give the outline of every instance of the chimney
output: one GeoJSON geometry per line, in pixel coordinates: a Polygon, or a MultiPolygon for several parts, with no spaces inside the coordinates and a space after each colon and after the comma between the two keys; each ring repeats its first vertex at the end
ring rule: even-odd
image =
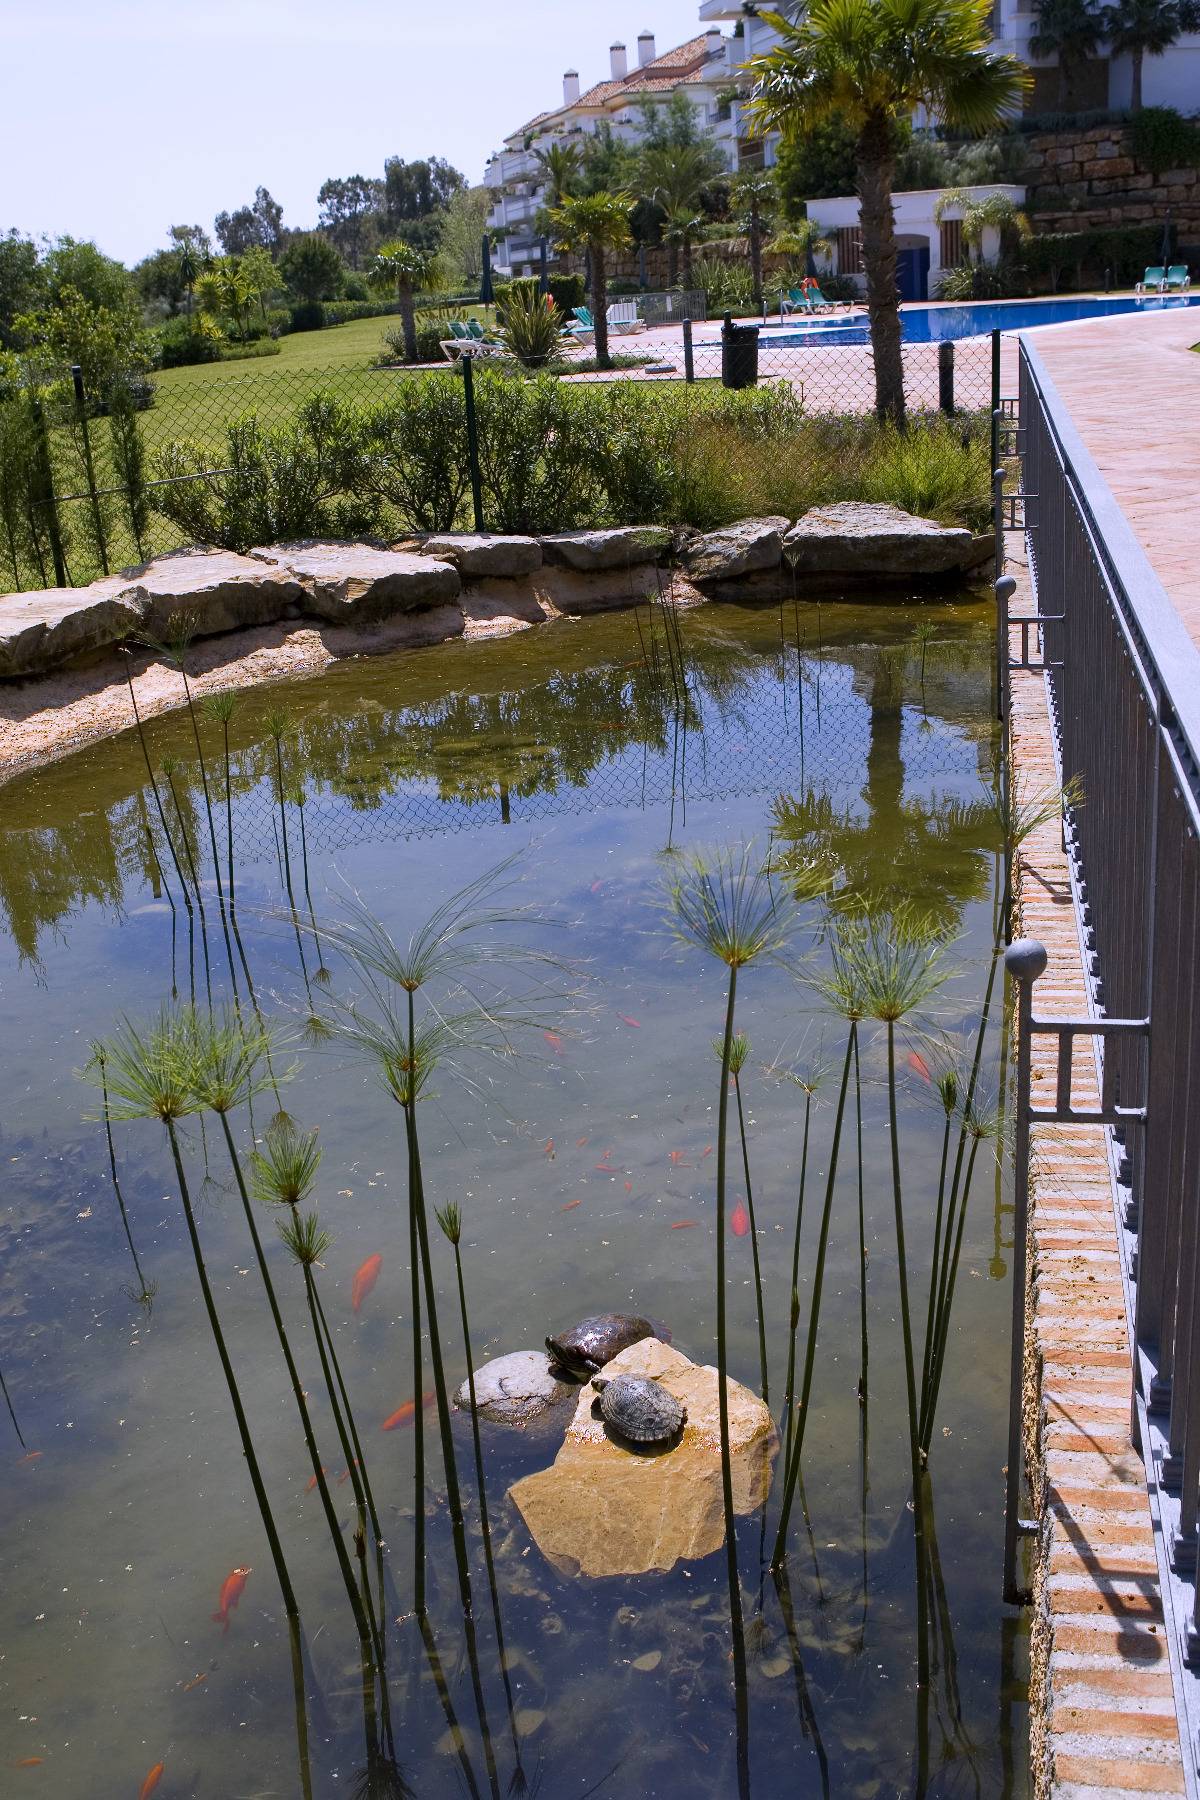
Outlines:
{"type": "Polygon", "coordinates": [[[580,96],[580,79],[578,71],[572,69],[565,72],[563,78],[563,102],[565,106],[572,106],[578,103],[580,96]]]}
{"type": "Polygon", "coordinates": [[[653,33],[649,31],[643,31],[638,38],[638,57],[639,67],[643,68],[654,61],[656,57],[655,38],[653,33]]]}
{"type": "Polygon", "coordinates": [[[610,46],[610,62],[611,80],[616,81],[622,81],[626,78],[628,71],[626,48],[624,43],[616,42],[610,46]]]}
{"type": "Polygon", "coordinates": [[[706,55],[710,59],[723,54],[724,41],[719,27],[709,27],[705,33],[706,55]]]}

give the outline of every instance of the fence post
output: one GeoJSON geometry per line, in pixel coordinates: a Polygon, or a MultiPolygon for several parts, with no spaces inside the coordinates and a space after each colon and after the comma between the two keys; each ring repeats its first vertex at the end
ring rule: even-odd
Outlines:
{"type": "Polygon", "coordinates": [[[1004,485],[1004,470],[994,465],[993,472],[993,514],[995,538],[994,565],[994,579],[999,580],[1003,574],[1005,556],[1004,551],[1003,489],[1004,485]]]}
{"type": "Polygon", "coordinates": [[[1022,1440],[1022,1416],[1029,1186],[1032,986],[1048,965],[1046,949],[1035,939],[1017,939],[1004,953],[1005,970],[1016,982],[1018,993],[1017,1051],[1017,1085],[1014,1148],[1014,1241],[1013,1245],[1009,1415],[1004,1552],[1004,1599],[1007,1604],[1025,1604],[1029,1597],[1017,1582],[1017,1549],[1019,1536],[1029,1534],[1030,1522],[1019,1517],[1022,1440]]]}
{"type": "Polygon", "coordinates": [[[70,369],[74,392],[77,422],[81,435],[85,474],[91,507],[96,546],[103,574],[107,576],[110,571],[101,509],[95,476],[81,366],[73,364],[70,369]]]}
{"type": "Polygon", "coordinates": [[[477,532],[483,532],[484,526],[478,436],[473,374],[474,356],[468,351],[459,358],[463,374],[468,454],[473,508],[474,528],[477,532]]]}
{"type": "Polygon", "coordinates": [[[1001,367],[1000,360],[1001,334],[998,328],[991,331],[991,397],[990,410],[992,422],[991,455],[991,466],[995,470],[1000,458],[1001,367]]]}
{"type": "Polygon", "coordinates": [[[997,717],[1000,721],[1006,718],[1009,710],[1008,701],[1009,666],[1010,649],[1009,642],[1009,609],[1011,600],[1016,588],[1016,580],[1010,576],[1001,576],[994,583],[997,606],[996,665],[997,691],[997,717]]]}
{"type": "Polygon", "coordinates": [[[35,432],[38,487],[35,502],[44,511],[54,566],[57,586],[64,587],[69,585],[55,498],[53,474],[43,409],[40,398],[36,394],[32,396],[31,409],[35,432]]]}
{"type": "Polygon", "coordinates": [[[953,415],[955,411],[955,348],[953,340],[943,340],[938,347],[939,408],[946,414],[953,415]]]}
{"type": "Polygon", "coordinates": [[[692,384],[695,379],[693,345],[693,321],[689,316],[684,318],[682,327],[685,381],[692,384]]]}

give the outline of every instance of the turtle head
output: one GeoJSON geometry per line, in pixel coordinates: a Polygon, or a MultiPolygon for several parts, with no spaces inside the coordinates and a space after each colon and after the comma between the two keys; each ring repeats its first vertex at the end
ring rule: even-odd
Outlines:
{"type": "Polygon", "coordinates": [[[610,1378],[601,1376],[597,1376],[592,1379],[591,1385],[597,1394],[602,1394],[610,1384],[610,1378]]]}
{"type": "Polygon", "coordinates": [[[545,1343],[547,1351],[553,1363],[573,1377],[580,1380],[587,1379],[594,1371],[595,1365],[590,1362],[576,1350],[547,1337],[545,1343]]]}

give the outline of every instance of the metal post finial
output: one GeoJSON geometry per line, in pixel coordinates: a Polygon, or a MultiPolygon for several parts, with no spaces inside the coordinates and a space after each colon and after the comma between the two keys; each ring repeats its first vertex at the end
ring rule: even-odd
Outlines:
{"type": "Polygon", "coordinates": [[[1045,971],[1048,960],[1047,951],[1039,940],[1032,938],[1022,938],[1013,941],[1006,949],[1004,959],[1006,968],[1014,980],[1022,984],[1035,982],[1045,971]]]}

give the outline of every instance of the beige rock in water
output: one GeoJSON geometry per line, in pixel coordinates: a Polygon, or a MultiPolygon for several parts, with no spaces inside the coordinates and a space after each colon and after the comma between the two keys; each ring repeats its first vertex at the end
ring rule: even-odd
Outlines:
{"type": "Polygon", "coordinates": [[[303,591],[302,610],[329,621],[356,624],[389,618],[394,615],[458,600],[462,584],[456,567],[432,557],[388,550],[354,542],[316,541],[255,548],[248,554],[257,560],[279,566],[298,581],[303,591]]]}
{"type": "MultiPolygon", "coordinates": [[[[592,1409],[596,1396],[589,1384],[581,1392],[577,1410],[553,1466],[518,1481],[509,1491],[540,1550],[560,1572],[594,1577],[670,1570],[677,1562],[715,1553],[724,1540],[716,1368],[697,1365],[665,1343],[650,1337],[624,1350],[608,1364],[605,1373],[656,1377],[686,1407],[688,1416],[680,1441],[675,1446],[634,1451],[614,1441],[592,1409]]],[[[731,1379],[728,1389],[734,1507],[739,1514],[751,1513],[764,1499],[778,1440],[767,1407],[746,1388],[731,1379]]]]}

